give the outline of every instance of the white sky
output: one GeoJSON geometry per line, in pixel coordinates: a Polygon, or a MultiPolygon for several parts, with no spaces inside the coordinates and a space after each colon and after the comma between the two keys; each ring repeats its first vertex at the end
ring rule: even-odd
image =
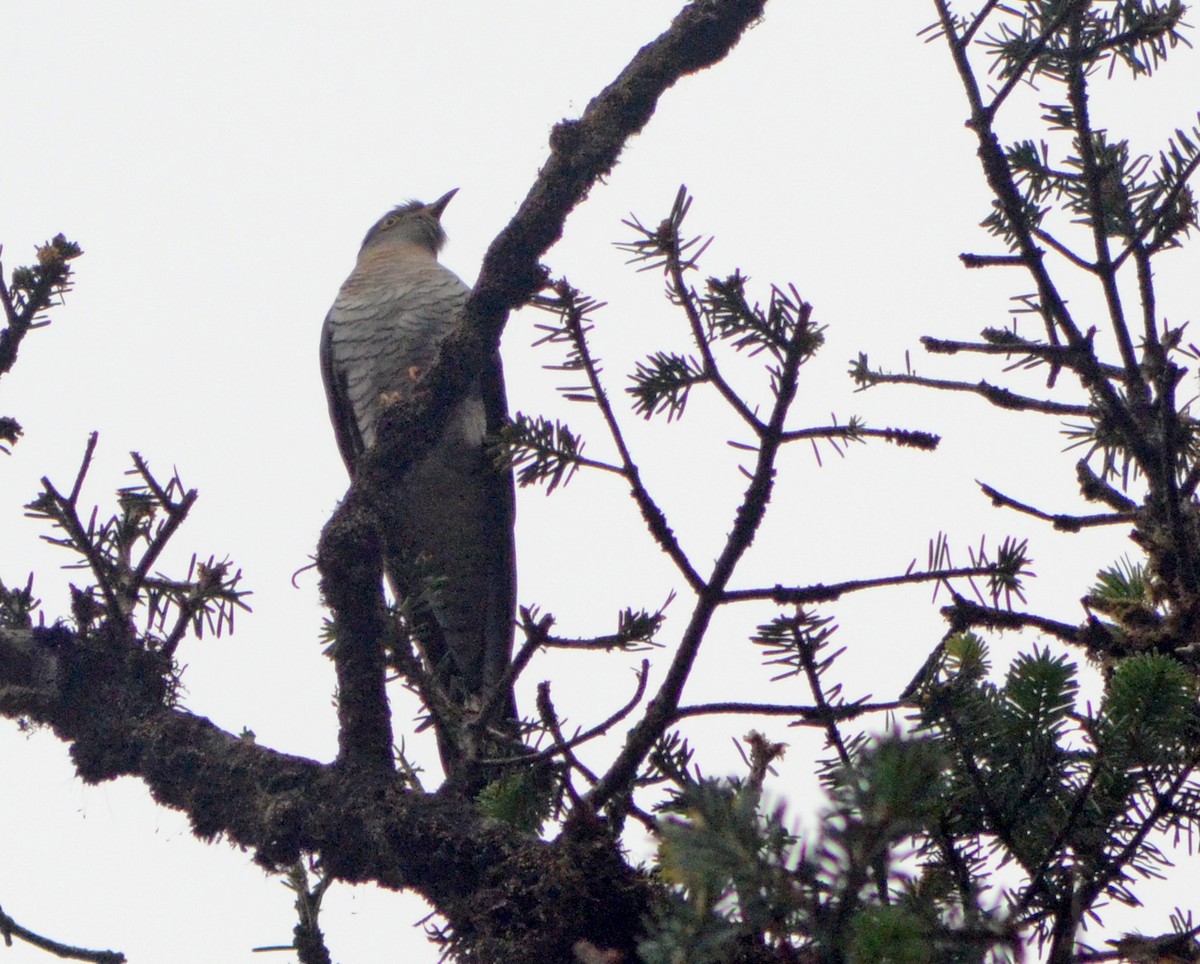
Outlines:
{"type": "MultiPolygon", "coordinates": [[[[8,6],[0,68],[0,111],[7,133],[0,198],[5,271],[32,260],[33,246],[61,230],[84,247],[75,289],[49,329],[33,333],[0,395],[0,413],[19,417],[27,436],[0,466],[0,578],[17,585],[33,567],[48,618],[67,613],[65,554],[38,541],[43,529],[20,514],[44,474],[69,484],[90,430],[101,437],[86,496],[108,508],[134,448],[165,476],[174,465],[202,497],[163,568],[180,573],[191,551],[232,557],[255,593],[234,637],[184,643],[186,707],[234,731],[249,726],[263,744],[327,761],[335,753],[332,664],[321,655],[315,573],[297,576],[347,481],[328,424],[316,361],[319,326],[368,226],[392,204],[460,188],[444,219],[451,240],[442,260],[471,282],[486,246],[515,210],[545,156],[550,125],[579,111],[677,11],[675,0],[489,3],[225,2],[189,8],[148,3],[8,6]]],[[[595,341],[618,401],[634,359],[683,337],[654,274],[633,274],[612,246],[629,211],[656,224],[682,181],[696,196],[690,228],[717,237],[702,267],[714,275],[740,268],[758,284],[794,282],[829,330],[827,348],[806,370],[797,417],[821,425],[830,414],[942,433],[944,447],[934,456],[872,444],[818,467],[807,447],[786,454],[772,511],[736,585],[831,581],[901,572],[943,528],[961,560],[980,536],[1030,535],[1038,580],[1029,588],[1030,607],[1071,622],[1092,573],[1127,548],[1119,531],[1066,537],[989,507],[973,478],[1058,512],[1080,507],[1056,423],[997,413],[973,398],[882,388],[853,397],[845,362],[860,350],[895,368],[909,348],[922,373],[998,380],[998,369],[920,357],[918,336],[967,337],[1008,321],[1008,297],[1028,288],[1015,273],[963,271],[958,252],[1000,250],[976,227],[987,205],[961,92],[943,45],[922,45],[915,32],[934,18],[932,3],[878,3],[859,21],[844,4],[774,4],[724,65],[678,84],[609,179],[571,219],[550,266],[608,304],[595,341]]],[[[156,808],[135,780],[89,788],[74,779],[64,747],[46,734],[24,735],[0,730],[0,818],[5,826],[0,905],[24,925],[70,943],[123,950],[131,961],[261,961],[251,946],[288,943],[294,919],[288,892],[230,847],[195,843],[179,815],[156,808]]],[[[519,508],[520,599],[557,613],[564,634],[610,632],[621,606],[656,607],[678,583],[613,479],[580,477],[561,493],[521,492],[519,508]]],[[[626,420],[649,482],[702,571],[720,548],[743,484],[725,440],[737,427],[710,399],[695,397],[681,426],[626,420]]],[[[846,696],[894,697],[943,630],[926,588],[864,596],[838,608],[846,696]]],[[[337,961],[437,958],[413,924],[424,912],[419,901],[367,888],[333,887],[321,921],[337,961]]],[[[1195,113],[1200,59],[1183,54],[1157,80],[1122,85],[1096,102],[1101,118],[1151,154],[1195,113]]],[[[526,707],[537,681],[552,677],[555,702],[578,725],[594,724],[629,696],[638,657],[596,655],[534,662],[518,693],[526,707]]],[[[771,687],[744,637],[771,609],[744,610],[718,620],[688,698],[808,698],[795,683],[771,687]]],[[[590,410],[558,402],[527,312],[511,320],[504,344],[511,408],[564,417],[602,458],[609,450],[590,410]]],[[[1198,289],[1194,250],[1159,261],[1160,307],[1173,324],[1185,320],[1198,289]]],[[[814,737],[775,727],[768,732],[793,744],[787,784],[798,824],[812,826],[814,737]]],[[[753,723],[729,718],[688,729],[710,774],[739,769],[730,741],[753,723]]],[[[47,959],[20,944],[4,954],[14,964],[47,959]]],[[[666,642],[684,621],[688,598],[671,607],[666,642]]],[[[1040,137],[1033,111],[1005,132],[1040,137]]],[[[993,648],[1000,667],[1019,645],[1007,638],[993,648]]],[[[408,745],[430,760],[431,741],[419,738],[408,745]]],[[[595,747],[587,759],[601,765],[611,748],[595,747]]]]}

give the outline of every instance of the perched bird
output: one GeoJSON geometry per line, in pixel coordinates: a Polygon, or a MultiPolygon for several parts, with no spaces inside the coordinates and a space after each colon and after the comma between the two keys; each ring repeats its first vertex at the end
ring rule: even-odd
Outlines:
{"type": "MultiPolygon", "coordinates": [[[[511,655],[515,609],[514,492],[512,471],[498,470],[484,448],[485,435],[498,430],[508,410],[498,352],[451,413],[436,444],[413,464],[388,496],[384,519],[388,577],[397,598],[409,604],[410,621],[431,677],[451,704],[474,710],[504,677],[511,655]]],[[[436,259],[447,238],[439,220],[456,190],[430,204],[412,201],[388,212],[367,232],[356,261],[324,322],[321,341],[321,367],[337,443],[352,478],[360,455],[375,444],[382,414],[388,406],[410,398],[421,375],[433,364],[441,341],[457,326],[470,289],[436,259]]],[[[511,692],[495,703],[501,716],[516,719],[511,692]]]]}

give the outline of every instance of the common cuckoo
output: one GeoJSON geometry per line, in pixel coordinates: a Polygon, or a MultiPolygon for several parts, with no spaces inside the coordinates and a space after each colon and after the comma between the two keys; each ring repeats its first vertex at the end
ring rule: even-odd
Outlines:
{"type": "MultiPolygon", "coordinates": [[[[512,472],[497,470],[484,447],[485,435],[497,431],[507,413],[501,362],[498,352],[451,412],[438,441],[408,471],[386,500],[387,575],[397,598],[408,603],[410,620],[431,677],[452,705],[475,709],[503,678],[511,656],[515,607],[514,498],[512,472]]],[[[441,340],[455,328],[470,291],[465,283],[436,260],[446,238],[440,219],[455,190],[430,204],[411,201],[385,214],[366,234],[355,265],[325,319],[321,341],[321,368],[338,446],[352,478],[360,455],[375,444],[382,413],[390,404],[409,399],[421,375],[434,363],[441,340]]],[[[491,704],[512,719],[516,713],[510,693],[491,704]]]]}

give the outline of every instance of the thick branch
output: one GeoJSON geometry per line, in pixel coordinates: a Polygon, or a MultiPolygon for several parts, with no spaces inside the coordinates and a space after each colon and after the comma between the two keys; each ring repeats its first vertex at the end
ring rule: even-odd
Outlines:
{"type": "Polygon", "coordinates": [[[386,663],[384,640],[388,619],[382,592],[383,546],[377,521],[363,513],[342,513],[339,526],[327,528],[320,550],[322,562],[332,567],[322,578],[322,591],[334,615],[335,635],[334,659],[338,686],[339,762],[379,774],[393,771],[391,718],[385,689],[386,663]]]}
{"type": "Polygon", "coordinates": [[[424,375],[415,401],[390,408],[375,457],[365,459],[367,472],[395,476],[431,446],[450,407],[482,368],[487,355],[497,347],[509,311],[527,303],[543,286],[547,275],[538,261],[560,237],[567,216],[599,179],[610,172],[629,138],[641,131],[656,109],[659,97],[682,77],[716,64],[727,55],[745,30],[761,17],[766,0],[697,0],[683,9],[666,32],[641,49],[616,80],[591,101],[579,120],[559,122],[550,135],[551,152],[516,215],[494,240],[485,256],[475,288],[467,304],[464,325],[443,341],[437,363],[424,375]]]}
{"type": "Polygon", "coordinates": [[[281,754],[234,736],[171,705],[175,669],[161,653],[147,652],[121,626],[103,626],[82,637],[61,626],[46,630],[0,630],[0,712],[49,726],[69,745],[79,776],[92,783],[131,774],[144,780],[159,803],[186,812],[198,837],[221,837],[252,850],[259,864],[277,870],[313,853],[331,879],[415,888],[450,921],[455,949],[478,961],[566,961],[579,939],[629,956],[651,905],[648,887],[623,859],[609,829],[581,813],[553,844],[546,844],[501,822],[481,820],[472,804],[458,796],[412,793],[391,766],[383,658],[386,620],[381,597],[382,530],[377,506],[385,504],[388,491],[440,436],[446,416],[497,344],[509,310],[524,303],[541,287],[545,274],[537,262],[560,235],[566,216],[599,178],[611,170],[628,138],[644,127],[662,94],[681,77],[719,62],[761,13],[766,0],[697,0],[684,8],[666,32],[639,52],[617,80],[591,102],[581,118],[555,127],[550,154],[520,211],[490,247],[459,330],[443,342],[438,361],[426,374],[412,403],[389,408],[378,445],[359,462],[355,483],[322,534],[318,562],[337,625],[340,765],[326,765],[281,754]]]}
{"type": "Polygon", "coordinates": [[[648,893],[638,875],[622,862],[610,838],[582,833],[549,845],[498,821],[481,819],[471,804],[456,797],[409,792],[399,776],[365,781],[354,771],[280,753],[222,731],[210,721],[170,706],[157,654],[129,652],[123,661],[63,628],[0,631],[0,710],[48,726],[69,745],[80,777],[94,783],[130,774],[143,778],[158,803],[187,813],[197,837],[218,837],[253,851],[256,862],[273,871],[291,866],[305,854],[316,854],[326,875],[347,882],[375,882],[393,889],[412,887],[424,894],[447,917],[459,938],[480,949],[478,960],[535,961],[568,960],[570,943],[582,936],[608,947],[629,947],[648,905],[648,893]],[[504,950],[504,940],[512,940],[522,953],[504,950]]]}

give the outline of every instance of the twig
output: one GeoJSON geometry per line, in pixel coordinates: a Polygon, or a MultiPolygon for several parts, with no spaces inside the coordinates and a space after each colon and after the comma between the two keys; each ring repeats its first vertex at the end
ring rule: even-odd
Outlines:
{"type": "Polygon", "coordinates": [[[98,439],[98,432],[92,431],[88,437],[83,458],[70,494],[68,500],[72,505],[76,504],[86,476],[91,465],[98,439]]]}
{"type": "Polygon", "coordinates": [[[1137,509],[1111,513],[1102,513],[1087,515],[1051,514],[1019,501],[1000,492],[989,485],[976,480],[981,489],[991,500],[994,506],[1010,508],[1026,514],[1052,523],[1055,529],[1066,532],[1078,532],[1085,528],[1136,522],[1141,514],[1137,509]]]}
{"type": "MultiPolygon", "coordinates": [[[[688,320],[693,340],[701,354],[705,374],[725,401],[757,435],[761,435],[765,427],[745,402],[732,388],[722,374],[713,352],[695,301],[695,293],[687,284],[684,278],[684,271],[687,266],[675,253],[667,259],[667,271],[674,299],[683,309],[688,320]]],[[[675,203],[676,210],[685,203],[686,187],[681,185],[675,203]]],[[[679,239],[677,234],[674,239],[677,248],[679,239]]],[[[678,229],[678,221],[672,220],[673,225],[678,229]]]]}
{"type": "Polygon", "coordinates": [[[960,260],[967,269],[975,269],[993,266],[1011,266],[1021,267],[1025,266],[1025,259],[1019,255],[986,255],[964,252],[959,255],[960,260]]]}
{"type": "MultiPolygon", "coordinates": [[[[1104,294],[1113,331],[1126,372],[1126,383],[1131,396],[1139,399],[1146,390],[1132,337],[1127,324],[1108,241],[1107,216],[1104,207],[1105,186],[1095,150],[1094,132],[1090,123],[1089,100],[1085,70],[1079,59],[1073,59],[1068,70],[1067,89],[1076,136],[1076,145],[1087,190],[1088,218],[1096,255],[1096,272],[1104,294]]],[[[1072,19],[1069,42],[1072,49],[1077,48],[1083,28],[1083,6],[1066,4],[1057,20],[1063,19],[1069,15],[1072,19]]]]}
{"type": "Polygon", "coordinates": [[[1076,267],[1093,274],[1098,274],[1100,270],[1099,266],[1095,263],[1082,258],[1043,229],[1036,227],[1029,228],[1033,236],[1047,244],[1076,267]]]}
{"type": "MultiPolygon", "coordinates": [[[[41,479],[45,496],[51,502],[54,521],[67,533],[68,541],[61,544],[73,546],[84,556],[103,595],[110,616],[123,619],[127,614],[122,600],[117,596],[113,583],[112,574],[103,556],[99,553],[90,536],[89,527],[84,526],[76,511],[76,504],[59,493],[46,476],[41,479]]],[[[42,536],[50,542],[49,537],[42,536]]]]}
{"type": "MultiPolygon", "coordinates": [[[[569,745],[562,732],[559,717],[550,696],[550,681],[543,681],[538,684],[536,703],[540,719],[553,738],[553,747],[558,749],[569,769],[579,772],[589,785],[594,785],[597,780],[595,773],[578,759],[569,745]]],[[[572,808],[578,808],[582,802],[571,781],[566,774],[561,784],[571,801],[572,808]]]]}
{"type": "MultiPolygon", "coordinates": [[[[831,704],[821,681],[821,673],[827,668],[833,657],[820,664],[815,660],[818,648],[805,638],[798,647],[798,653],[805,678],[816,703],[813,713],[815,725],[820,725],[825,731],[827,744],[834,748],[843,766],[852,767],[852,758],[838,727],[838,711],[843,707],[836,707],[831,704]]],[[[836,699],[841,686],[836,684],[831,692],[836,699]]]]}
{"type": "Polygon", "coordinates": [[[730,714],[773,716],[794,716],[799,718],[790,725],[799,726],[823,726],[831,715],[839,721],[854,719],[869,713],[890,712],[904,708],[905,704],[899,700],[879,703],[854,703],[836,707],[823,708],[809,704],[770,704],[731,701],[681,706],[675,712],[674,721],[700,716],[730,714]]]}
{"type": "MultiPolygon", "coordinates": [[[[994,96],[991,102],[985,109],[989,121],[993,120],[999,108],[1024,77],[1026,69],[1041,55],[1050,39],[1065,23],[1072,9],[1072,5],[1068,3],[1064,7],[1063,11],[1048,24],[1041,34],[1028,48],[1024,56],[1011,70],[1010,75],[1002,88],[994,96]]],[[[969,35],[964,33],[963,43],[969,42],[969,35]]]]}
{"type": "Polygon", "coordinates": [[[1090,416],[1095,414],[1091,406],[1064,403],[1046,399],[1038,399],[1017,394],[1008,389],[992,385],[985,381],[973,383],[936,379],[904,373],[869,372],[863,375],[862,380],[871,384],[888,383],[913,385],[941,390],[972,393],[980,396],[995,406],[1006,410],[1039,412],[1044,414],[1090,416]]]}
{"type": "Polygon", "coordinates": [[[957,578],[985,577],[993,574],[997,568],[994,564],[978,565],[929,570],[925,572],[910,572],[900,575],[851,580],[830,584],[817,583],[806,586],[786,586],[780,585],[750,589],[728,590],[722,594],[722,602],[740,602],[760,600],[768,600],[783,605],[801,605],[834,601],[848,593],[889,586],[908,585],[944,581],[957,578]]]}
{"type": "MultiPolygon", "coordinates": [[[[1032,342],[1022,339],[1009,342],[989,342],[985,343],[967,342],[930,336],[921,336],[920,341],[927,351],[938,354],[954,354],[961,352],[1010,356],[1015,355],[1039,359],[1051,364],[1072,368],[1078,350],[1067,346],[1032,342]]],[[[1124,379],[1124,370],[1117,366],[1099,363],[1099,367],[1111,378],[1124,379]]]]}
{"type": "Polygon", "coordinates": [[[612,715],[590,729],[579,734],[562,744],[557,743],[538,752],[491,762],[497,763],[524,762],[530,763],[541,760],[548,760],[606,733],[613,726],[628,715],[644,696],[649,670],[649,661],[643,659],[637,678],[637,686],[633,695],[627,703],[612,715]]]}
{"type": "Polygon", "coordinates": [[[940,436],[919,430],[888,428],[876,429],[849,425],[845,426],[833,425],[834,426],[811,427],[783,432],[780,437],[782,442],[788,442],[806,439],[840,439],[855,441],[865,438],[879,438],[902,447],[911,447],[929,451],[934,450],[940,442],[940,436]]]}
{"type": "Polygon", "coordinates": [[[641,513],[653,538],[670,558],[693,590],[698,591],[703,587],[703,579],[690,562],[659,504],[651,495],[641,477],[637,464],[633,459],[624,438],[624,434],[616,417],[599,377],[599,372],[582,328],[581,319],[568,312],[564,318],[586,375],[593,397],[621,459],[621,473],[630,486],[631,494],[641,513]]]}
{"type": "Polygon", "coordinates": [[[39,935],[19,925],[0,908],[0,933],[3,937],[6,946],[12,946],[12,938],[14,937],[55,956],[64,959],[92,962],[96,964],[124,964],[126,958],[123,953],[106,950],[89,950],[65,944],[39,935]]]}
{"type": "Polygon", "coordinates": [[[1124,262],[1137,248],[1145,243],[1146,239],[1156,225],[1160,223],[1165,213],[1173,209],[1192,175],[1200,168],[1200,154],[1196,154],[1180,171],[1175,183],[1162,202],[1153,216],[1147,219],[1141,230],[1131,239],[1129,245],[1112,260],[1113,270],[1118,270],[1124,262]]]}
{"type": "Polygon", "coordinates": [[[186,491],[182,499],[177,503],[172,501],[167,491],[162,489],[152,475],[148,465],[137,452],[132,452],[131,456],[140,475],[154,494],[160,505],[167,512],[167,519],[148,547],[133,574],[132,585],[135,592],[140,588],[154,563],[176,531],[186,518],[198,497],[198,492],[194,489],[186,491]]]}
{"type": "Polygon", "coordinates": [[[956,632],[977,626],[1000,630],[1030,628],[1038,629],[1067,643],[1080,644],[1084,642],[1084,635],[1078,627],[1034,614],[983,606],[954,592],[952,604],[940,610],[956,632]]]}

